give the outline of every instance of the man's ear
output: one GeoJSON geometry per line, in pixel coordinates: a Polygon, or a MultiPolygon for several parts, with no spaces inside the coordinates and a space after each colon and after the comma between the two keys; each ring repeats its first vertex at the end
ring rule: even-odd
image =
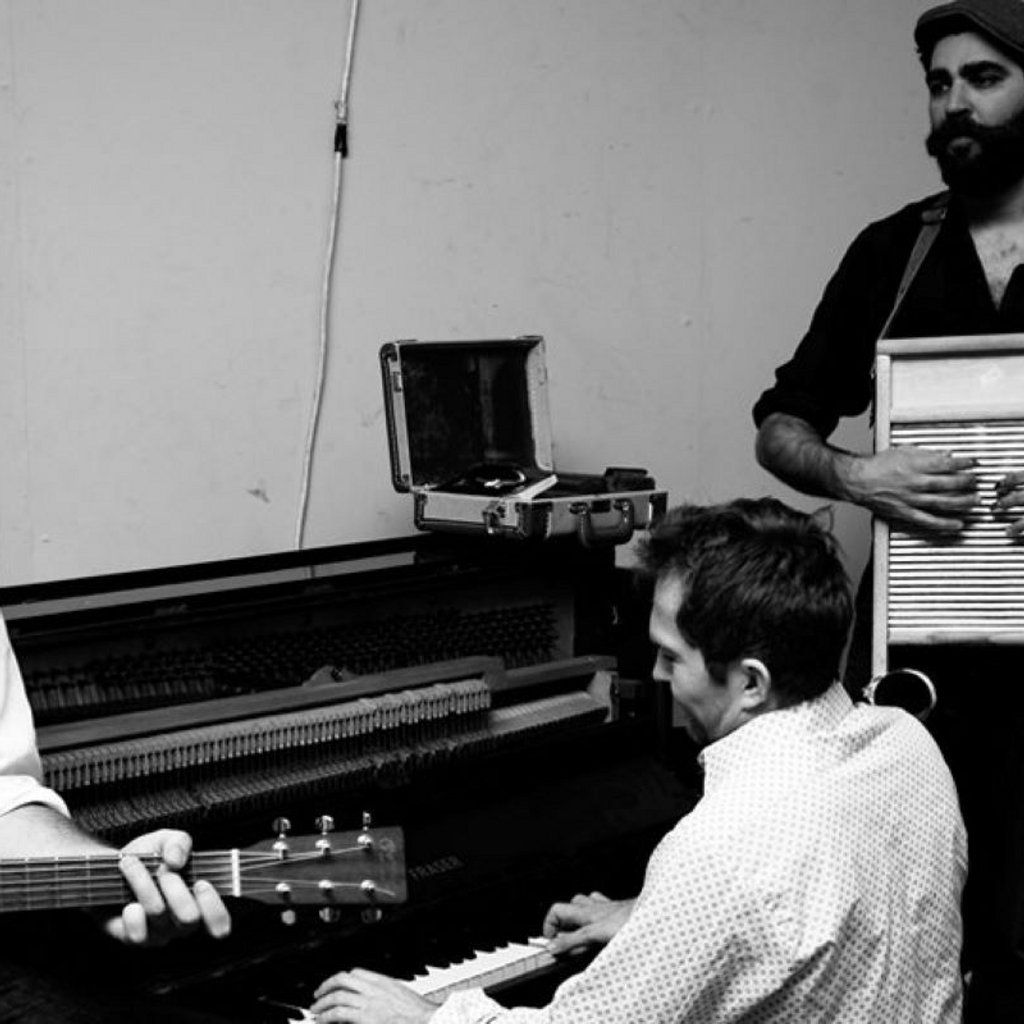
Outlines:
{"type": "Polygon", "coordinates": [[[743,658],[739,666],[744,678],[743,685],[743,701],[748,710],[755,710],[763,708],[771,702],[772,692],[771,674],[764,662],[756,658],[743,658]]]}

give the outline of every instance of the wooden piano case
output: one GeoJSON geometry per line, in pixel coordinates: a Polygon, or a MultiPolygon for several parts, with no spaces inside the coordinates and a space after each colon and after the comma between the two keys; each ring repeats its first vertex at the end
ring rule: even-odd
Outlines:
{"type": "Polygon", "coordinates": [[[665,509],[667,498],[643,468],[609,467],[599,474],[556,471],[553,465],[544,342],[538,335],[482,341],[396,341],[384,345],[380,352],[393,481],[396,490],[413,494],[415,524],[419,529],[480,534],[520,539],[576,535],[584,545],[624,543],[665,509]]]}
{"type": "MultiPolygon", "coordinates": [[[[665,765],[667,692],[620,677],[614,654],[618,613],[611,605],[612,549],[585,550],[571,537],[534,546],[495,544],[489,537],[422,536],[78,581],[5,588],[0,598],[37,718],[45,771],[83,823],[116,843],[153,827],[174,826],[192,830],[198,848],[245,846],[272,836],[274,818],[288,816],[296,833],[313,833],[316,816],[331,815],[340,831],[357,828],[365,810],[376,824],[404,830],[408,899],[368,919],[359,908],[309,908],[286,927],[272,907],[233,900],[234,931],[229,940],[180,943],[160,953],[107,948],[101,962],[144,994],[259,1021],[283,1020],[258,996],[308,1006],[314,986],[333,970],[362,965],[395,974],[460,958],[467,951],[535,933],[547,904],[584,888],[625,895],[639,886],[647,857],[657,840],[692,805],[696,794],[665,765]]],[[[66,970],[99,971],[97,943],[83,943],[64,961],[66,970]]]]}

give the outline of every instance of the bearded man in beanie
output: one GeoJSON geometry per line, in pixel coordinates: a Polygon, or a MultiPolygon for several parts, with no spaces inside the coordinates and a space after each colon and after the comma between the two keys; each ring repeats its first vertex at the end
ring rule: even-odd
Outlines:
{"type": "MultiPolygon", "coordinates": [[[[871,402],[874,353],[877,339],[1024,333],[1024,24],[1024,0],[959,0],[926,10],[913,32],[929,91],[930,132],[925,143],[948,188],[865,228],[852,244],[825,290],[804,340],[754,406],[758,462],[784,482],[808,494],[849,501],[904,529],[955,536],[980,500],[972,460],[907,444],[876,454],[845,451],[827,443],[840,418],[862,414],[871,402]]],[[[965,968],[969,980],[966,1018],[971,1024],[1024,1021],[1024,689],[1018,652],[1006,649],[916,647],[913,653],[892,651],[891,665],[900,660],[933,676],[939,699],[929,724],[954,774],[968,830],[970,865],[965,901],[965,968]]],[[[871,590],[862,583],[845,683],[857,695],[869,679],[871,590]]],[[[1001,479],[993,506],[1009,519],[1008,533],[1024,540],[1024,466],[1001,479]]]]}

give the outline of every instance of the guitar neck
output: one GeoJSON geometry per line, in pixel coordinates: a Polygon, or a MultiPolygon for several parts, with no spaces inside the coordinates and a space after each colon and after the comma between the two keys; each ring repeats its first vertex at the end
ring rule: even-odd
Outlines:
{"type": "MultiPolygon", "coordinates": [[[[388,827],[358,832],[335,832],[310,835],[262,841],[244,849],[193,852],[186,868],[180,873],[187,883],[206,880],[222,895],[246,898],[282,907],[358,905],[363,906],[404,902],[407,892],[404,868],[404,837],[399,827],[388,827]]],[[[135,899],[120,870],[121,853],[106,852],[89,855],[0,859],[0,913],[6,912],[123,904],[135,899]]],[[[162,861],[156,854],[138,857],[152,875],[158,873],[162,861]]]]}
{"type": "MultiPolygon", "coordinates": [[[[117,852],[46,858],[3,859],[0,863],[0,913],[9,912],[125,904],[135,898],[120,870],[121,855],[117,852]]],[[[238,895],[238,850],[194,852],[187,867],[180,874],[189,884],[204,878],[214,885],[222,895],[238,895]]],[[[158,855],[143,855],[137,857],[153,875],[162,863],[158,855]]]]}

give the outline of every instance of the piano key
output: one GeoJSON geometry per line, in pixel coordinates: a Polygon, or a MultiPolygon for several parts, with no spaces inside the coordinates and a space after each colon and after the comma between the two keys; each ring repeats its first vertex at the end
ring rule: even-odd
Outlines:
{"type": "MultiPolygon", "coordinates": [[[[541,937],[532,937],[525,943],[512,942],[490,951],[481,951],[460,962],[441,967],[429,966],[416,977],[406,983],[416,993],[440,1004],[452,992],[468,988],[480,987],[486,990],[513,980],[521,980],[547,969],[556,963],[554,956],[547,952],[547,941],[541,937]]],[[[289,1024],[306,1024],[315,1020],[309,1009],[294,1007],[300,1012],[288,1018],[289,1024]]],[[[289,1004],[277,1003],[278,1005],[293,1009],[289,1004]]],[[[272,1000],[263,1001],[274,1004],[272,1000]]]]}
{"type": "Polygon", "coordinates": [[[262,998],[257,1002],[260,1015],[260,1024],[307,1024],[307,1022],[315,1022],[315,1017],[310,1011],[301,1006],[267,998],[262,998]]]}
{"type": "Polygon", "coordinates": [[[491,952],[482,952],[470,959],[445,970],[429,972],[427,976],[413,981],[410,985],[418,994],[442,999],[452,992],[462,988],[475,987],[486,988],[545,969],[555,963],[554,957],[547,951],[545,941],[537,936],[526,943],[512,943],[491,952]]]}

